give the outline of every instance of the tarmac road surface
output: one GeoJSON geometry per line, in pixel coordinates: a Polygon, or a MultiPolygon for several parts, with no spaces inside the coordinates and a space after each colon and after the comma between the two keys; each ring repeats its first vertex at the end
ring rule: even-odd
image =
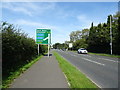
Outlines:
{"type": "Polygon", "coordinates": [[[118,58],[113,58],[105,56],[94,55],[84,54],[77,54],[77,52],[65,51],[60,50],[56,50],[58,53],[72,64],[75,66],[82,72],[90,79],[95,83],[101,88],[118,88],[118,58]]]}

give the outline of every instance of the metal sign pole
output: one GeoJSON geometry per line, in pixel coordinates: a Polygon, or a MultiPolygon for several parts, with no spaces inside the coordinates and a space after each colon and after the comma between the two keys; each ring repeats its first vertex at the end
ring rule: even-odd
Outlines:
{"type": "Polygon", "coordinates": [[[39,54],[39,43],[38,45],[38,56],[39,54]]]}
{"type": "Polygon", "coordinates": [[[50,34],[48,34],[48,59],[49,57],[49,50],[50,38],[50,34]]]}

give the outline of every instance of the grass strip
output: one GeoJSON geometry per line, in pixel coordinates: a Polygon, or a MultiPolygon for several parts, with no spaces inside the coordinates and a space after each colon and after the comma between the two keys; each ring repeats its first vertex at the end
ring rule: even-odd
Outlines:
{"type": "Polygon", "coordinates": [[[97,90],[99,88],[91,81],[82,73],[74,66],[71,64],[57,53],[58,52],[53,51],[55,52],[53,52],[56,58],[57,59],[60,66],[62,70],[66,76],[68,80],[68,81],[70,84],[70,88],[84,88],[93,89],[93,88],[97,90]]]}
{"type": "Polygon", "coordinates": [[[120,55],[113,55],[101,53],[93,53],[89,52],[88,54],[97,55],[103,56],[107,56],[116,58],[120,58],[120,55]]]}
{"type": "Polygon", "coordinates": [[[42,57],[42,56],[43,55],[39,56],[35,59],[30,62],[17,70],[17,71],[11,73],[13,74],[9,76],[6,80],[2,81],[2,86],[0,86],[0,87],[4,88],[8,88],[14,79],[16,78],[30,67],[37,61],[42,57]]]}

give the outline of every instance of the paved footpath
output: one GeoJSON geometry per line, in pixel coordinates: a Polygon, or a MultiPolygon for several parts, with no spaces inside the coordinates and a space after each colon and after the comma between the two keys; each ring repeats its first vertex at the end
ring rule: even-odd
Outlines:
{"type": "Polygon", "coordinates": [[[57,61],[55,58],[55,55],[54,57],[52,53],[52,57],[51,55],[48,59],[48,56],[44,56],[38,61],[34,64],[26,71],[16,79],[15,79],[13,83],[12,83],[10,88],[69,88],[67,82],[67,81],[62,71],[61,70],[57,61]]]}

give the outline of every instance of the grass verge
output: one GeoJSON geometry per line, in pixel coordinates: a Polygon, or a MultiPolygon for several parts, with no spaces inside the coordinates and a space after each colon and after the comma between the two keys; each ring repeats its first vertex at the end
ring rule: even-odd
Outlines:
{"type": "Polygon", "coordinates": [[[56,52],[55,51],[53,52],[56,58],[57,59],[60,66],[62,70],[66,76],[68,81],[70,84],[70,88],[89,88],[93,89],[93,88],[97,90],[99,88],[91,81],[82,73],[74,66],[67,61],[56,52]]]}
{"type": "Polygon", "coordinates": [[[89,52],[88,54],[98,55],[103,56],[107,56],[116,58],[120,58],[120,55],[113,55],[101,53],[93,53],[89,52]]]}
{"type": "Polygon", "coordinates": [[[17,70],[18,71],[12,72],[12,76],[11,74],[7,79],[2,81],[2,86],[0,86],[2,88],[8,88],[14,79],[16,78],[30,67],[32,66],[30,65],[32,65],[42,57],[42,56],[43,55],[39,56],[35,59],[30,62],[17,70]]]}

